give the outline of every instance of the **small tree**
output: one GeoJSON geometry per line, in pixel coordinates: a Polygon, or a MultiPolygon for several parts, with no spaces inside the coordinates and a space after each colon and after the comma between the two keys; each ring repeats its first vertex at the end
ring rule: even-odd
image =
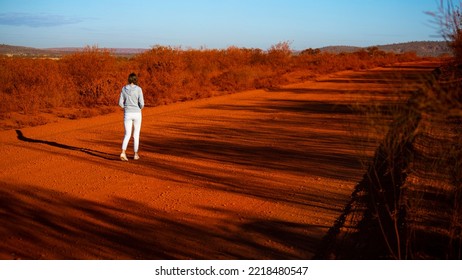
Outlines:
{"type": "Polygon", "coordinates": [[[290,42],[286,41],[282,42],[280,42],[275,45],[271,46],[271,47],[268,51],[269,60],[272,66],[274,67],[278,67],[283,73],[285,68],[286,69],[290,68],[290,60],[292,55],[292,51],[290,47],[290,42]]]}

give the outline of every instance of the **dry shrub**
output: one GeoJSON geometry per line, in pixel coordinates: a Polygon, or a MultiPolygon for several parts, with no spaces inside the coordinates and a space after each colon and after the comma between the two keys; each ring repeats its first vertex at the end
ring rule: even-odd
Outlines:
{"type": "Polygon", "coordinates": [[[184,75],[184,62],[181,56],[181,50],[170,47],[157,46],[148,51],[139,55],[132,61],[138,66],[139,72],[139,80],[143,82],[141,85],[145,94],[145,100],[147,104],[154,105],[165,103],[168,103],[175,100],[176,94],[181,93],[184,75]]]}
{"type": "Polygon", "coordinates": [[[243,90],[252,88],[253,84],[252,70],[247,67],[242,68],[236,68],[222,73],[216,76],[211,79],[212,84],[216,86],[218,90],[226,92],[235,92],[243,90]]]}
{"type": "Polygon", "coordinates": [[[123,84],[122,79],[116,66],[117,59],[109,53],[109,51],[99,49],[95,47],[87,47],[81,52],[66,56],[60,61],[66,69],[64,74],[73,81],[79,104],[89,107],[114,104],[114,100],[116,100],[119,91],[123,84]]]}
{"type": "Polygon", "coordinates": [[[68,99],[66,93],[73,90],[73,85],[71,81],[62,75],[63,70],[57,62],[46,59],[14,58],[0,58],[0,86],[2,111],[19,111],[27,114],[36,113],[42,108],[50,108],[67,105],[76,101],[72,98],[68,99]]]}
{"type": "Polygon", "coordinates": [[[390,65],[400,62],[408,61],[415,61],[422,58],[417,57],[415,53],[408,53],[400,54],[388,53],[381,51],[376,47],[366,48],[358,51],[350,53],[343,53],[337,54],[322,52],[318,50],[308,49],[303,51],[296,57],[294,57],[294,68],[301,69],[308,69],[319,74],[326,74],[339,71],[350,70],[356,70],[369,69],[374,67],[390,65]]]}
{"type": "Polygon", "coordinates": [[[212,82],[212,78],[219,74],[219,62],[218,58],[220,55],[218,50],[199,50],[191,49],[189,50],[183,51],[182,55],[184,63],[183,90],[181,100],[188,100],[198,98],[211,96],[216,89],[212,82]]]}
{"type": "Polygon", "coordinates": [[[459,5],[454,5],[453,1],[447,0],[441,0],[437,12],[428,12],[429,15],[433,17],[434,23],[439,29],[441,34],[453,51],[457,63],[462,64],[462,9],[461,2],[459,2],[459,5]]]}
{"type": "Polygon", "coordinates": [[[292,51],[290,47],[290,43],[286,41],[287,42],[282,42],[272,46],[268,51],[268,57],[267,61],[269,65],[275,69],[275,70],[283,73],[288,71],[291,69],[292,59],[292,51]]]}

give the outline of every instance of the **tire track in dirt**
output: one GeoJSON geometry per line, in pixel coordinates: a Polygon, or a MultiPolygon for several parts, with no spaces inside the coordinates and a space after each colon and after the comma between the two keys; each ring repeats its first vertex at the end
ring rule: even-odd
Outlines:
{"type": "Polygon", "coordinates": [[[345,208],[356,185],[366,171],[359,158],[365,152],[371,157],[376,147],[366,139],[361,139],[355,130],[364,129],[363,120],[353,108],[358,105],[365,106],[372,100],[387,103],[397,91],[409,91],[418,86],[417,76],[432,69],[433,65],[421,64],[397,68],[383,68],[370,71],[340,73],[318,80],[266,91],[260,90],[153,108],[144,109],[140,152],[141,160],[125,162],[117,161],[123,133],[122,113],[75,121],[68,120],[39,127],[0,132],[3,156],[0,162],[0,237],[0,259],[308,259],[314,256],[323,238],[345,208]]]}

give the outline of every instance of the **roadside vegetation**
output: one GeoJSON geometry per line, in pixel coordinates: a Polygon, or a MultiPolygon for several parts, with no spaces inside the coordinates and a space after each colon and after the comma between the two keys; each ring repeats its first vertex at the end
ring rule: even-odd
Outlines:
{"type": "Polygon", "coordinates": [[[412,159],[410,167],[411,175],[403,186],[401,202],[402,208],[407,212],[401,238],[403,242],[400,258],[462,259],[462,2],[441,1],[437,13],[431,13],[453,53],[454,58],[434,72],[434,79],[430,81],[412,101],[415,109],[419,114],[420,120],[415,132],[412,144],[412,159]]]}
{"type": "Polygon", "coordinates": [[[145,52],[130,58],[118,57],[107,50],[94,47],[87,47],[82,51],[64,56],[60,59],[25,58],[0,56],[0,120],[9,121],[9,125],[5,125],[3,129],[42,124],[48,122],[41,114],[45,113],[72,119],[89,117],[114,111],[120,90],[125,83],[129,72],[138,73],[140,85],[144,90],[147,106],[155,106],[225,94],[245,90],[277,87],[285,84],[306,81],[320,75],[346,70],[358,70],[393,64],[398,62],[420,60],[414,53],[395,54],[381,51],[377,48],[362,49],[356,52],[335,54],[320,51],[316,49],[308,49],[296,54],[291,50],[289,42],[281,42],[267,50],[230,47],[226,49],[186,49],[162,46],[156,46],[145,52]]]}

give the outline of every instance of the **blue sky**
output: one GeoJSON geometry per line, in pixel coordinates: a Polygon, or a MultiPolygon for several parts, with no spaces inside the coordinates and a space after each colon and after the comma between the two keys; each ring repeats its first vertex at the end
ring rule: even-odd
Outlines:
{"type": "Polygon", "coordinates": [[[97,46],[103,48],[149,48],[156,45],[173,46],[187,48],[226,48],[230,46],[267,49],[278,42],[289,41],[293,49],[298,50],[334,45],[370,46],[374,45],[424,40],[439,40],[437,28],[431,24],[431,17],[424,12],[437,11],[439,0],[161,0],[65,0],[0,0],[0,43],[40,48],[97,46]]]}

